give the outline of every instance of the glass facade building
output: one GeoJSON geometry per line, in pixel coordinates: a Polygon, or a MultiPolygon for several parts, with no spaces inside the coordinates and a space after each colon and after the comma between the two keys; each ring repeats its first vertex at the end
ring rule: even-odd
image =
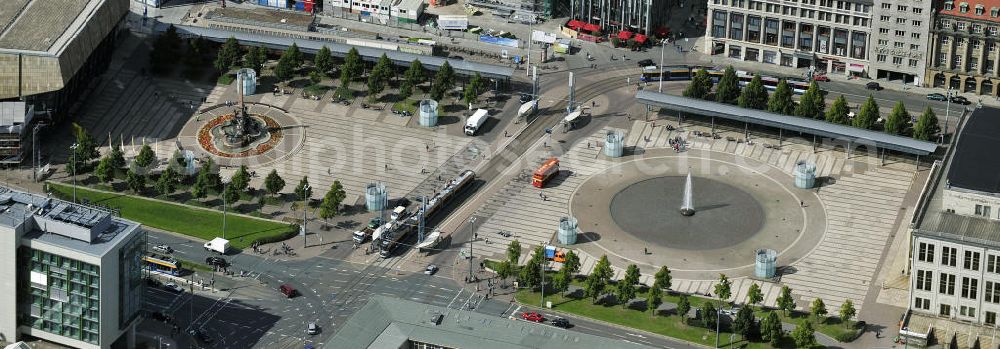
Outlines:
{"type": "Polygon", "coordinates": [[[19,292],[19,303],[28,305],[29,311],[24,313],[20,325],[98,345],[100,340],[100,295],[101,275],[99,266],[41,251],[22,247],[19,254],[23,259],[23,263],[19,263],[28,277],[19,279],[23,292],[19,292]]]}

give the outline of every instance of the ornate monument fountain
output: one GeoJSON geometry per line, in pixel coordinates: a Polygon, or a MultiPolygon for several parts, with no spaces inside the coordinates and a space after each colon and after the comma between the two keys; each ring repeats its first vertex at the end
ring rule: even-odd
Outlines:
{"type": "MultiPolygon", "coordinates": [[[[245,77],[241,74],[237,74],[237,100],[230,112],[225,112],[208,120],[204,125],[200,126],[198,133],[198,141],[202,149],[214,155],[226,158],[244,158],[263,154],[273,149],[282,139],[284,135],[282,125],[288,123],[276,121],[275,117],[284,118],[284,114],[273,108],[255,108],[251,109],[249,104],[244,101],[244,81],[245,77]]],[[[227,105],[221,106],[215,110],[223,110],[231,104],[227,102],[227,105]]],[[[256,106],[265,106],[256,102],[256,106]]]]}
{"type": "Polygon", "coordinates": [[[695,210],[693,206],[692,191],[692,180],[691,175],[689,172],[686,178],[685,185],[683,193],[682,205],[680,209],[680,213],[684,216],[692,216],[695,214],[695,210]]]}
{"type": "Polygon", "coordinates": [[[257,118],[251,117],[244,102],[243,95],[243,83],[241,75],[237,84],[238,92],[238,104],[235,109],[232,117],[221,125],[221,129],[224,135],[223,140],[224,145],[231,148],[243,148],[253,144],[266,134],[266,126],[263,120],[257,118]]]}

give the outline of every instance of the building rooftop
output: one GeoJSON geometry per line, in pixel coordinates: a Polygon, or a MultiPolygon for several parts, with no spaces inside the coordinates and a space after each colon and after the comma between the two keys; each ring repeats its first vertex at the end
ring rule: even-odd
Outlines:
{"type": "Polygon", "coordinates": [[[423,5],[424,0],[392,0],[392,6],[403,9],[411,10],[416,9],[423,5]]]}
{"type": "Polygon", "coordinates": [[[613,339],[575,332],[544,325],[431,305],[405,300],[376,295],[348,320],[335,335],[326,341],[326,348],[392,348],[409,347],[408,340],[455,348],[500,349],[521,348],[571,349],[586,348],[609,348],[636,349],[648,347],[613,339]]]}
{"type": "Polygon", "coordinates": [[[945,6],[939,6],[939,13],[945,15],[961,17],[986,21],[996,21],[996,19],[992,17],[991,12],[994,8],[1000,10],[1000,0],[954,0],[956,1],[946,0],[942,2],[952,2],[954,7],[950,10],[945,10],[945,6]],[[984,11],[982,15],[976,15],[976,7],[982,7],[984,11]],[[961,4],[965,4],[968,6],[968,10],[964,14],[961,10],[961,4]]]}
{"type": "Polygon", "coordinates": [[[929,236],[941,239],[996,248],[1000,247],[1000,221],[977,217],[960,215],[942,211],[928,213],[917,231],[917,235],[929,236]]]}
{"type": "Polygon", "coordinates": [[[102,256],[115,246],[131,232],[138,228],[139,224],[112,216],[110,212],[99,208],[77,204],[33,194],[15,191],[8,188],[0,187],[0,225],[13,228],[25,224],[31,229],[23,235],[23,239],[49,244],[95,256],[102,256]]]}
{"type": "Polygon", "coordinates": [[[0,49],[47,52],[54,48],[58,51],[59,47],[54,47],[64,36],[68,37],[74,35],[78,28],[86,23],[85,19],[91,15],[104,0],[1,0],[0,5],[0,49]]]}
{"type": "Polygon", "coordinates": [[[234,7],[216,8],[208,12],[204,18],[217,21],[251,25],[265,26],[282,29],[304,31],[308,31],[312,25],[314,19],[313,15],[307,13],[266,9],[261,8],[249,9],[244,9],[234,7]]]}
{"type": "Polygon", "coordinates": [[[1000,193],[1000,158],[994,150],[1000,149],[1000,109],[983,107],[975,110],[971,115],[961,131],[949,171],[947,175],[948,183],[953,187],[989,193],[1000,193]]]}

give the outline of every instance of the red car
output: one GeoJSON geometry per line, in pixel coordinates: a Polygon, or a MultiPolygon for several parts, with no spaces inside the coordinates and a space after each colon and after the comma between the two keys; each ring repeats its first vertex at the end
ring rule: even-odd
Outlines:
{"type": "Polygon", "coordinates": [[[813,77],[813,81],[823,82],[827,82],[830,81],[829,77],[825,75],[814,75],[813,77]]]}
{"type": "Polygon", "coordinates": [[[543,316],[535,312],[522,312],[521,317],[525,320],[535,322],[542,322],[543,320],[543,316]]]}

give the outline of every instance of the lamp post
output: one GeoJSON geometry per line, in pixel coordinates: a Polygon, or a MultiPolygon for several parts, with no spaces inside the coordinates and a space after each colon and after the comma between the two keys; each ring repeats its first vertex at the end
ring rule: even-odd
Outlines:
{"type": "Polygon", "coordinates": [[[546,259],[544,256],[539,260],[540,268],[541,279],[540,286],[541,295],[540,300],[540,308],[544,308],[544,275],[545,271],[544,269],[546,261],[546,259]]]}
{"type": "Polygon", "coordinates": [[[71,151],[73,160],[72,161],[72,165],[73,187],[73,203],[77,203],[76,177],[76,173],[78,165],[77,160],[77,150],[79,147],[79,143],[75,143],[70,146],[71,151]]]}
{"type": "Polygon", "coordinates": [[[38,149],[38,141],[37,143],[39,129],[48,125],[44,123],[39,123],[34,126],[33,130],[32,141],[33,145],[32,146],[32,164],[33,175],[32,177],[34,182],[37,182],[37,178],[38,168],[40,164],[40,152],[38,149]]]}
{"type": "Polygon", "coordinates": [[[469,221],[471,225],[471,230],[473,235],[470,239],[469,258],[469,263],[470,267],[469,272],[469,277],[470,283],[473,278],[473,243],[476,237],[475,229],[475,225],[476,217],[471,217],[469,221]]]}
{"type": "Polygon", "coordinates": [[[721,311],[721,303],[718,308],[716,310],[717,314],[716,319],[717,321],[715,345],[715,348],[719,348],[720,325],[721,311]]]}
{"type": "Polygon", "coordinates": [[[223,230],[222,228],[223,235],[223,239],[226,239],[226,231],[227,226],[226,222],[227,218],[227,191],[229,183],[225,183],[224,188],[222,193],[223,201],[223,230]]]}
{"type": "Polygon", "coordinates": [[[940,143],[943,144],[946,136],[948,132],[948,126],[950,118],[950,106],[952,94],[952,88],[949,87],[947,91],[946,100],[946,117],[942,134],[940,136],[940,143]]]}
{"type": "Polygon", "coordinates": [[[658,84],[658,92],[662,94],[663,80],[663,76],[664,56],[666,40],[662,38],[661,43],[661,54],[660,65],[658,68],[660,71],[660,76],[658,84]]]}
{"type": "MultiPolygon", "coordinates": [[[[303,244],[303,248],[307,247],[307,242],[306,238],[307,234],[307,209],[308,197],[303,197],[303,219],[302,226],[303,244]]],[[[308,184],[303,187],[304,191],[304,193],[310,192],[311,188],[308,184]]]]}

